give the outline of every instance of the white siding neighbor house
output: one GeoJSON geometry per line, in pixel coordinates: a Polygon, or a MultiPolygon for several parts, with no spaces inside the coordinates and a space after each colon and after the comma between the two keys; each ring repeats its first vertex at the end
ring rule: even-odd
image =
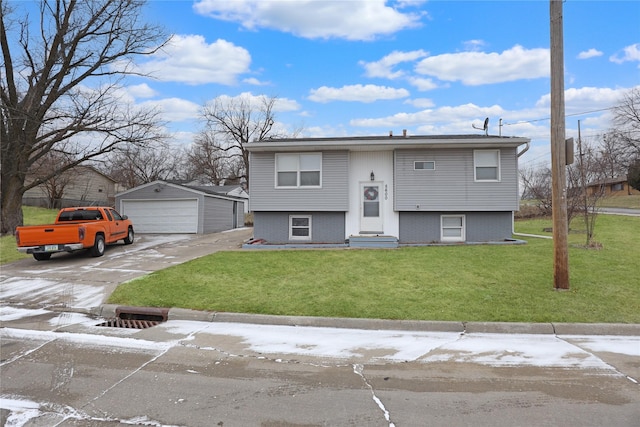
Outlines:
{"type": "Polygon", "coordinates": [[[390,245],[431,243],[504,241],[512,238],[513,212],[519,209],[518,172],[518,158],[528,147],[528,138],[474,135],[408,136],[282,139],[248,143],[246,147],[250,153],[250,209],[254,215],[254,239],[271,244],[328,244],[347,243],[353,246],[364,246],[372,242],[385,242],[390,245]]]}

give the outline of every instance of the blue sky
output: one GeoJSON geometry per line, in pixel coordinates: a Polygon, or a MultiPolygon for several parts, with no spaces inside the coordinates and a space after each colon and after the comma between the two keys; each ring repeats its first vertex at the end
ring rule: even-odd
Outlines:
{"type": "MultiPolygon", "coordinates": [[[[411,134],[483,134],[471,125],[480,126],[488,116],[490,134],[499,134],[499,118],[503,120],[502,134],[533,138],[533,148],[520,160],[525,166],[549,161],[550,74],[549,69],[549,0],[513,1],[253,0],[150,0],[142,19],[164,26],[174,39],[164,51],[138,62],[139,70],[152,73],[156,79],[130,78],[126,89],[134,102],[161,108],[177,143],[188,144],[200,126],[196,119],[203,104],[219,96],[235,97],[242,94],[277,96],[276,128],[286,133],[303,126],[303,136],[337,137],[342,136],[401,134],[404,128],[411,134]]],[[[568,137],[577,135],[577,123],[580,119],[583,138],[602,134],[610,125],[610,110],[624,91],[640,84],[640,1],[590,1],[568,0],[564,3],[565,92],[568,137]]]]}

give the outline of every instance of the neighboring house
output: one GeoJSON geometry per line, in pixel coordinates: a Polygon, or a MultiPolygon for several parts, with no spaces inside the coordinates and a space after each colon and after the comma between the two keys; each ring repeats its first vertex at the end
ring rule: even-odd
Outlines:
{"type": "Polygon", "coordinates": [[[527,148],[518,151],[518,147],[529,144],[529,138],[468,135],[362,137],[340,138],[287,139],[253,142],[245,145],[250,154],[250,208],[254,216],[254,240],[275,244],[310,243],[348,243],[352,246],[367,246],[367,242],[386,240],[389,245],[446,242],[479,242],[502,241],[512,238],[513,212],[519,210],[518,171],[518,158],[527,148]]]}
{"type": "Polygon", "coordinates": [[[218,194],[244,199],[244,213],[248,213],[249,205],[248,201],[249,199],[249,195],[242,184],[226,185],[222,185],[204,184],[200,181],[168,180],[166,182],[183,186],[196,189],[199,188],[203,188],[208,191],[212,191],[218,194]]]}
{"type": "Polygon", "coordinates": [[[627,195],[640,194],[640,191],[637,190],[629,186],[627,176],[616,177],[618,178],[611,178],[601,181],[589,183],[587,186],[587,191],[588,195],[601,194],[604,196],[623,196],[627,195]]]}
{"type": "MultiPolygon", "coordinates": [[[[46,184],[42,184],[25,192],[23,196],[23,204],[29,206],[34,206],[54,208],[58,208],[74,206],[113,206],[115,202],[115,198],[117,182],[90,166],[79,165],[65,172],[57,182],[63,189],[62,198],[55,200],[53,204],[51,203],[50,196],[47,190],[46,184]]],[[[33,182],[34,177],[27,177],[27,182],[33,182]]]]}
{"type": "Polygon", "coordinates": [[[116,210],[130,217],[134,224],[135,231],[139,233],[193,233],[204,234],[228,230],[244,226],[244,207],[246,199],[230,195],[226,195],[215,186],[195,186],[183,185],[162,181],[155,181],[125,191],[116,195],[116,210]]]}

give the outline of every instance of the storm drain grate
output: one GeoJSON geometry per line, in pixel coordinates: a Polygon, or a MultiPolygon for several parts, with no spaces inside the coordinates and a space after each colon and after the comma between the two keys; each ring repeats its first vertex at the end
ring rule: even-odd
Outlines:
{"type": "Polygon", "coordinates": [[[149,328],[155,326],[161,322],[157,321],[130,319],[111,318],[102,323],[96,326],[109,327],[119,328],[140,329],[144,329],[149,328]]]}
{"type": "Polygon", "coordinates": [[[144,307],[118,307],[116,310],[116,317],[107,319],[102,323],[96,326],[120,328],[141,329],[149,328],[157,325],[167,320],[168,318],[168,309],[164,308],[144,307]]]}

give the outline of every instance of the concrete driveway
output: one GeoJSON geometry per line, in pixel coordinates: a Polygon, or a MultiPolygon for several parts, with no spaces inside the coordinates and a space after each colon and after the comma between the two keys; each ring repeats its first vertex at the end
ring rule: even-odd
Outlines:
{"type": "Polygon", "coordinates": [[[85,252],[56,254],[48,261],[37,261],[32,258],[22,260],[2,266],[0,277],[0,299],[4,304],[51,309],[83,311],[91,310],[101,305],[119,284],[161,269],[222,250],[240,249],[242,243],[252,235],[252,228],[244,228],[226,232],[204,235],[137,235],[133,245],[116,244],[108,247],[104,256],[96,258],[91,257],[85,252]]]}

